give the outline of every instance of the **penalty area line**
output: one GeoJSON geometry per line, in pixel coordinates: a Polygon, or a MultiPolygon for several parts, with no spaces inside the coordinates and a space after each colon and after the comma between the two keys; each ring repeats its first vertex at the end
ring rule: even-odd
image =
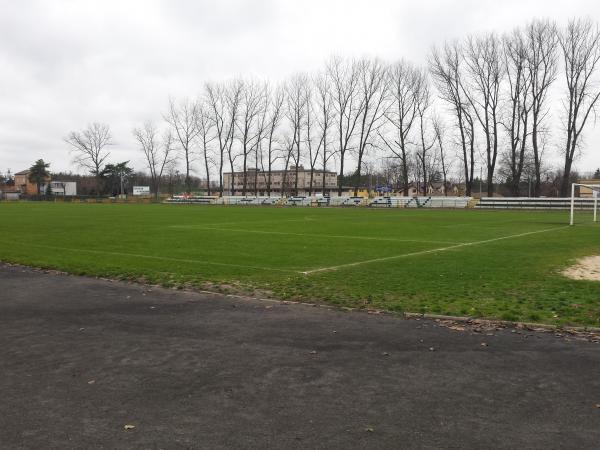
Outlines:
{"type": "Polygon", "coordinates": [[[422,255],[442,252],[459,248],[484,244],[487,243],[516,238],[536,234],[559,230],[571,227],[567,225],[567,226],[556,227],[540,230],[516,234],[478,241],[457,244],[445,247],[440,247],[428,250],[408,253],[404,254],[378,258],[333,266],[314,269],[300,272],[305,275],[309,275],[320,272],[331,271],[373,263],[386,261],[422,255]]]}

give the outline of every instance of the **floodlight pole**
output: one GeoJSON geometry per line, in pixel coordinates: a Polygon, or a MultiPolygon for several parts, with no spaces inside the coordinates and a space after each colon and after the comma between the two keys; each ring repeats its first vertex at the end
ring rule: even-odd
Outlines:
{"type": "Polygon", "coordinates": [[[574,224],[574,214],[575,194],[575,183],[572,183],[571,199],[570,214],[570,226],[573,226],[574,224]]]}

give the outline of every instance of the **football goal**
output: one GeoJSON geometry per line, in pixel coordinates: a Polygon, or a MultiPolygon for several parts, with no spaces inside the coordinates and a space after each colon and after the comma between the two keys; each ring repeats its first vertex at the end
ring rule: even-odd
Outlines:
{"type": "Polygon", "coordinates": [[[600,196],[600,185],[583,184],[579,183],[573,183],[571,193],[570,216],[570,225],[574,225],[574,219],[576,203],[576,200],[580,209],[593,209],[593,221],[597,223],[597,216],[598,200],[600,196]],[[584,197],[578,197],[577,201],[575,196],[577,188],[579,188],[580,196],[583,191],[592,198],[584,197]]]}

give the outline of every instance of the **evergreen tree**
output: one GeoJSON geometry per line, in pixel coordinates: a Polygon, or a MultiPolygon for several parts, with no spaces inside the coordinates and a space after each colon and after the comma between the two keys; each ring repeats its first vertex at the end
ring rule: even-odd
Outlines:
{"type": "Polygon", "coordinates": [[[46,163],[43,159],[39,159],[30,167],[29,172],[28,178],[31,183],[35,183],[37,187],[37,194],[40,195],[41,188],[41,184],[45,182],[50,178],[50,174],[48,170],[50,163],[46,163]]]}
{"type": "Polygon", "coordinates": [[[106,180],[113,194],[123,194],[129,177],[133,174],[133,168],[128,166],[129,161],[125,161],[117,164],[107,164],[101,173],[101,177],[106,180]]]}

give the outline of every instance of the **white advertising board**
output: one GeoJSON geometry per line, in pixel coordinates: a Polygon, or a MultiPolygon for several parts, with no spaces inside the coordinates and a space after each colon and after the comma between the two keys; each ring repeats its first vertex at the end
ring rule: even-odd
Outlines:
{"type": "Polygon", "coordinates": [[[133,186],[133,195],[135,196],[150,195],[150,187],[148,186],[133,186]]]}

